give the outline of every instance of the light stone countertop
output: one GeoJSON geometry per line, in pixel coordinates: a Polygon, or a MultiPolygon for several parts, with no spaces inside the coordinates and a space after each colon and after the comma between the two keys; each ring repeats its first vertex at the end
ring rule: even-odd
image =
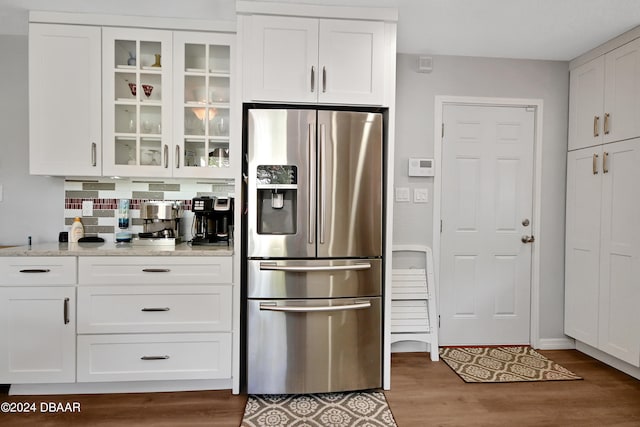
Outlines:
{"type": "Polygon", "coordinates": [[[107,242],[103,243],[41,243],[30,246],[21,246],[9,247],[0,249],[0,256],[229,256],[233,255],[233,248],[229,246],[192,246],[186,243],[181,243],[174,246],[140,246],[129,243],[118,243],[107,242]]]}

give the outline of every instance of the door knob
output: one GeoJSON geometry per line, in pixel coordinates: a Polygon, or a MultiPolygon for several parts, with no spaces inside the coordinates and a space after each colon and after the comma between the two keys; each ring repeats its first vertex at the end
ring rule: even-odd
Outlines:
{"type": "Polygon", "coordinates": [[[533,236],[531,236],[523,235],[521,239],[522,242],[525,243],[532,243],[535,241],[535,237],[533,236]]]}

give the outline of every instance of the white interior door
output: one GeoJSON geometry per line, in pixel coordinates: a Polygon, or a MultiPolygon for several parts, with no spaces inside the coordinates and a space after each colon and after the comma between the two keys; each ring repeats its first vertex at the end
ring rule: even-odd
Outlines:
{"type": "Polygon", "coordinates": [[[442,142],[442,193],[441,216],[442,220],[439,297],[441,322],[440,339],[444,345],[529,344],[530,336],[531,242],[523,243],[523,236],[530,237],[532,228],[534,126],[535,110],[522,107],[463,105],[448,104],[443,107],[444,136],[442,142]]]}

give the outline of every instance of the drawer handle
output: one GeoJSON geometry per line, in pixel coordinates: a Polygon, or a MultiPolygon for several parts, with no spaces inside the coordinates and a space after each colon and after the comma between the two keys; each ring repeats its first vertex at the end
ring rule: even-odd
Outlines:
{"type": "Polygon", "coordinates": [[[143,272],[158,273],[166,273],[171,271],[170,269],[162,268],[146,268],[142,270],[143,272]]]}
{"type": "Polygon", "coordinates": [[[70,321],[69,316],[69,303],[70,299],[69,298],[65,298],[64,300],[63,307],[63,318],[64,324],[69,324],[70,321]]]}
{"type": "Polygon", "coordinates": [[[163,312],[170,311],[170,308],[168,307],[157,307],[153,308],[142,308],[141,311],[146,312],[163,312]]]}
{"type": "Polygon", "coordinates": [[[166,360],[170,358],[170,356],[166,355],[162,356],[143,356],[142,355],[141,360],[166,360]]]}
{"type": "Polygon", "coordinates": [[[50,269],[24,269],[19,271],[21,273],[46,273],[50,272],[50,269]]]}

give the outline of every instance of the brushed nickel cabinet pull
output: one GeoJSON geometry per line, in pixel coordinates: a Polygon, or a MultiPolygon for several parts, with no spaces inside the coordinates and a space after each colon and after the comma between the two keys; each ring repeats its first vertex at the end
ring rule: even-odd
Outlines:
{"type": "Polygon", "coordinates": [[[604,124],[603,131],[604,129],[604,134],[607,135],[610,133],[609,126],[610,119],[610,115],[609,113],[605,113],[604,118],[604,124]]]}
{"type": "Polygon", "coordinates": [[[598,174],[597,164],[598,154],[593,154],[592,167],[592,171],[594,175],[598,174]]]}
{"type": "Polygon", "coordinates": [[[144,312],[163,312],[170,311],[170,308],[168,307],[152,307],[148,308],[142,308],[141,311],[144,312]]]}
{"type": "Polygon", "coordinates": [[[46,273],[50,272],[50,269],[24,269],[19,271],[21,273],[46,273]]]}
{"type": "Polygon", "coordinates": [[[95,142],[94,141],[91,145],[91,162],[93,167],[95,167],[97,164],[97,146],[95,142]]]}
{"type": "Polygon", "coordinates": [[[323,87],[323,93],[326,93],[326,68],[327,67],[323,66],[323,73],[322,77],[323,87]]]}
{"type": "Polygon", "coordinates": [[[594,116],[593,135],[594,137],[598,137],[599,135],[599,121],[600,117],[598,116],[594,116]]]}
{"type": "Polygon", "coordinates": [[[170,358],[170,356],[166,355],[162,356],[143,356],[142,355],[141,360],[166,360],[170,358]]]}
{"type": "Polygon", "coordinates": [[[311,92],[314,92],[315,90],[315,67],[313,66],[312,65],[310,75],[311,79],[310,80],[310,84],[311,92]]]}
{"type": "Polygon", "coordinates": [[[609,154],[608,152],[604,152],[603,155],[603,173],[607,173],[609,172],[608,163],[608,158],[609,154]]]}
{"type": "Polygon", "coordinates": [[[146,268],[142,269],[143,272],[156,273],[166,273],[171,271],[170,269],[164,268],[146,268]]]}
{"type": "Polygon", "coordinates": [[[63,318],[64,324],[68,324],[70,322],[69,317],[69,303],[70,299],[69,298],[65,298],[64,300],[63,307],[63,318]]]}
{"type": "Polygon", "coordinates": [[[168,144],[167,146],[165,143],[164,148],[165,166],[163,167],[168,168],[168,144]]]}
{"type": "Polygon", "coordinates": [[[176,146],[176,151],[175,156],[176,154],[175,168],[178,169],[180,168],[180,146],[176,146]]]}

